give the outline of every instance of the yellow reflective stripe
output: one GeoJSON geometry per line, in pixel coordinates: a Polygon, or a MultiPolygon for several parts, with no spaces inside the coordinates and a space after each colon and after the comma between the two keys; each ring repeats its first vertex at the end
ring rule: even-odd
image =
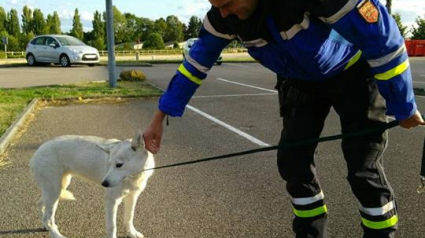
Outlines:
{"type": "Polygon", "coordinates": [[[326,205],[323,205],[323,206],[310,210],[298,210],[294,208],[293,209],[293,213],[298,217],[306,218],[309,217],[314,217],[327,212],[327,208],[326,205]]]}
{"type": "Polygon", "coordinates": [[[398,217],[399,216],[395,215],[394,216],[387,220],[383,221],[376,222],[374,221],[370,221],[363,218],[362,219],[363,224],[367,227],[373,229],[383,229],[391,227],[398,223],[398,217]]]}
{"type": "Polygon", "coordinates": [[[401,64],[392,69],[380,74],[376,74],[375,77],[376,79],[381,80],[387,80],[392,78],[398,75],[399,75],[405,71],[409,66],[409,61],[407,60],[401,64]]]}
{"type": "Polygon", "coordinates": [[[195,76],[186,69],[182,63],[178,69],[178,71],[188,78],[189,80],[198,85],[201,85],[202,84],[202,80],[195,76]]]}
{"type": "Polygon", "coordinates": [[[345,70],[352,66],[354,64],[359,60],[362,53],[363,52],[359,50],[350,60],[347,64],[345,68],[343,69],[345,70]]]}

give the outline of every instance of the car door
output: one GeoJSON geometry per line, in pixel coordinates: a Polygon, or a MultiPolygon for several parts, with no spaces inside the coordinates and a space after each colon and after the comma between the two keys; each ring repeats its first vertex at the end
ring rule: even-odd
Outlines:
{"type": "Polygon", "coordinates": [[[58,63],[59,61],[59,57],[60,53],[59,48],[59,44],[54,38],[50,37],[46,37],[46,47],[44,52],[44,56],[47,62],[58,63]]]}
{"type": "Polygon", "coordinates": [[[46,37],[40,37],[35,40],[35,44],[33,45],[33,49],[32,51],[37,61],[43,61],[44,63],[45,59],[44,52],[46,47],[45,43],[46,39],[46,37]]]}

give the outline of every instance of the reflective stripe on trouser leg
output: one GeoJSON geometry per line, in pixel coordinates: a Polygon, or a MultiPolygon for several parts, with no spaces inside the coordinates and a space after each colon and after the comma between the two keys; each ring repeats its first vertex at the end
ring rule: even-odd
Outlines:
{"type": "Polygon", "coordinates": [[[378,230],[385,229],[392,227],[396,225],[398,221],[398,219],[395,202],[393,200],[381,207],[369,208],[364,207],[360,205],[360,211],[362,218],[362,224],[366,227],[370,229],[378,230]]]}
{"type": "Polygon", "coordinates": [[[325,204],[324,203],[324,196],[323,192],[320,192],[320,193],[316,195],[311,197],[297,198],[291,198],[293,206],[293,212],[295,216],[302,218],[312,218],[327,213],[327,208],[325,204]]]}

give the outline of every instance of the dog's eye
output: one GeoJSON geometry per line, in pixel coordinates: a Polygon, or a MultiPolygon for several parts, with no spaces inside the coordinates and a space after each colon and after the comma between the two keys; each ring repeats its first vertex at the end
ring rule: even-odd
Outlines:
{"type": "Polygon", "coordinates": [[[123,163],[117,163],[116,166],[118,168],[122,167],[123,163]]]}

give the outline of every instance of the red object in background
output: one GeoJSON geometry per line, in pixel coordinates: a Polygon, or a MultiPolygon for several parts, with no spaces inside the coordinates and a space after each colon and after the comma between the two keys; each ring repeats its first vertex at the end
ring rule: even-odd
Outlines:
{"type": "Polygon", "coordinates": [[[409,56],[425,56],[425,40],[406,40],[405,43],[407,52],[409,56]]]}

